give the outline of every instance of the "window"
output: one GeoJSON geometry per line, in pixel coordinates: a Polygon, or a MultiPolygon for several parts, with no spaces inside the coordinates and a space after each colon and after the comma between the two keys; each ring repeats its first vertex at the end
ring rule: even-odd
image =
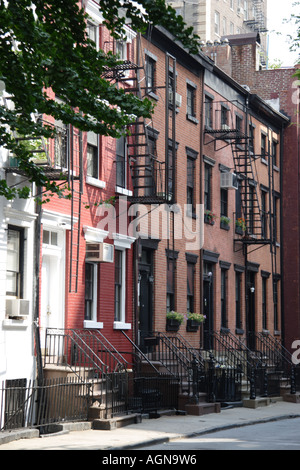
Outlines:
{"type": "Polygon", "coordinates": [[[272,142],[272,154],[273,166],[278,167],[278,158],[277,154],[278,150],[278,142],[274,140],[272,142]]]}
{"type": "Polygon", "coordinates": [[[267,329],[267,277],[262,277],[262,327],[263,329],[267,329]]]}
{"type": "Polygon", "coordinates": [[[7,242],[7,254],[6,277],[6,295],[21,298],[23,297],[23,274],[24,261],[23,257],[24,249],[24,230],[20,228],[14,227],[8,227],[7,242]]]}
{"type": "Polygon", "coordinates": [[[268,161],[267,160],[267,150],[266,146],[267,142],[267,136],[265,134],[261,134],[261,156],[262,160],[268,161]]]}
{"type": "Polygon", "coordinates": [[[261,196],[261,204],[262,222],[262,237],[265,238],[267,237],[267,208],[266,204],[267,196],[267,192],[263,190],[262,189],[261,196]]]}
{"type": "Polygon", "coordinates": [[[146,74],[146,87],[147,93],[155,93],[155,84],[156,80],[155,78],[156,66],[156,62],[153,58],[148,55],[147,54],[145,58],[146,74]]]}
{"type": "Polygon", "coordinates": [[[196,108],[195,104],[196,96],[196,90],[193,86],[187,85],[187,115],[190,116],[195,117],[196,115],[196,108]]]}
{"type": "Polygon", "coordinates": [[[97,50],[99,49],[98,32],[98,27],[94,24],[88,21],[87,24],[86,30],[88,38],[96,44],[96,48],[97,50]]]}
{"type": "Polygon", "coordinates": [[[273,207],[274,205],[273,212],[273,238],[276,243],[278,240],[278,232],[279,226],[278,222],[279,220],[278,216],[279,212],[279,197],[278,195],[274,195],[274,200],[273,207]]]}
{"type": "Polygon", "coordinates": [[[248,202],[249,202],[248,209],[248,217],[249,221],[248,230],[249,233],[253,234],[254,228],[254,191],[255,191],[254,187],[250,185],[249,187],[248,202]]]}
{"type": "Polygon", "coordinates": [[[226,296],[227,286],[227,270],[223,269],[221,269],[221,327],[226,328],[227,328],[227,300],[226,296]]]}
{"type": "Polygon", "coordinates": [[[221,189],[220,193],[221,197],[220,214],[222,216],[228,217],[228,190],[226,189],[221,189]]]}
{"type": "Polygon", "coordinates": [[[115,317],[115,321],[120,322],[125,321],[125,303],[124,305],[125,297],[125,287],[124,283],[125,269],[124,256],[125,258],[125,251],[116,249],[115,252],[115,317]]]}
{"type": "Polygon", "coordinates": [[[97,265],[93,263],[86,263],[85,266],[85,317],[84,315],[85,320],[96,321],[97,311],[97,265]]]}
{"type": "Polygon", "coordinates": [[[239,329],[241,328],[241,272],[236,271],[235,276],[235,291],[236,319],[236,328],[239,329]]]}
{"type": "Polygon", "coordinates": [[[87,175],[96,178],[98,178],[98,137],[95,133],[91,132],[87,132],[87,175]]]}
{"type": "Polygon", "coordinates": [[[168,180],[168,186],[167,191],[169,200],[173,199],[174,193],[174,186],[175,172],[174,174],[175,168],[175,163],[174,161],[176,157],[176,147],[174,150],[172,143],[170,143],[168,150],[168,166],[167,170],[168,180]]]}
{"type": "Polygon", "coordinates": [[[188,157],[187,162],[187,204],[189,205],[193,213],[194,211],[194,182],[195,164],[194,159],[188,157]]]}
{"type": "Polygon", "coordinates": [[[167,312],[174,310],[175,310],[175,258],[172,256],[167,256],[167,289],[166,304],[166,308],[167,312]]]}
{"type": "Polygon", "coordinates": [[[210,210],[212,209],[211,204],[212,199],[211,188],[211,182],[212,170],[211,165],[207,164],[205,164],[205,172],[204,191],[204,209],[206,210],[210,210]]]}
{"type": "Polygon", "coordinates": [[[194,312],[194,264],[190,263],[187,263],[187,312],[194,312]]]}
{"type": "Polygon", "coordinates": [[[226,35],[227,33],[227,21],[226,17],[223,17],[223,28],[222,35],[226,35]]]}
{"type": "Polygon", "coordinates": [[[118,56],[119,60],[123,61],[127,60],[127,43],[123,41],[116,41],[116,55],[118,56]]]}
{"type": "Polygon", "coordinates": [[[124,136],[122,136],[118,139],[116,139],[116,185],[122,188],[126,188],[126,140],[124,136]]]}
{"type": "Polygon", "coordinates": [[[227,128],[228,124],[228,110],[225,106],[221,106],[221,127],[222,129],[227,128]]]}
{"type": "Polygon", "coordinates": [[[212,111],[213,107],[213,99],[207,96],[205,98],[205,128],[210,129],[214,128],[213,127],[213,115],[212,111]]]}
{"type": "Polygon", "coordinates": [[[214,28],[215,34],[220,35],[220,13],[216,11],[215,10],[214,21],[215,23],[214,28]]]}
{"type": "Polygon", "coordinates": [[[239,137],[243,136],[242,135],[242,126],[243,120],[241,116],[237,115],[236,116],[236,128],[238,136],[239,137]]]}
{"type": "Polygon", "coordinates": [[[235,207],[236,215],[236,220],[242,217],[242,191],[241,184],[242,184],[240,180],[238,180],[238,188],[235,192],[235,203],[236,209],[235,207]]]}
{"type": "Polygon", "coordinates": [[[58,236],[57,232],[55,232],[47,230],[43,230],[43,244],[51,245],[54,246],[58,246],[58,236]]]}
{"type": "Polygon", "coordinates": [[[278,286],[279,280],[277,279],[276,278],[273,282],[273,289],[274,315],[274,329],[275,331],[279,330],[279,326],[278,309],[278,286]]]}
{"type": "Polygon", "coordinates": [[[249,127],[249,151],[252,153],[254,153],[254,126],[250,124],[249,127]]]}

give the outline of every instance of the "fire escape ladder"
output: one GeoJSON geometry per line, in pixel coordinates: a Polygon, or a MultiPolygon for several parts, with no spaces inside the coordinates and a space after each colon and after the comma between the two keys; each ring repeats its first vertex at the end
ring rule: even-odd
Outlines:
{"type": "Polygon", "coordinates": [[[240,184],[241,209],[242,213],[241,215],[244,219],[246,228],[245,236],[245,240],[256,242],[264,240],[264,232],[262,220],[262,216],[258,194],[257,188],[258,182],[255,170],[255,155],[251,155],[247,150],[247,144],[240,146],[238,142],[232,140],[232,152],[236,174],[239,176],[240,184]]]}

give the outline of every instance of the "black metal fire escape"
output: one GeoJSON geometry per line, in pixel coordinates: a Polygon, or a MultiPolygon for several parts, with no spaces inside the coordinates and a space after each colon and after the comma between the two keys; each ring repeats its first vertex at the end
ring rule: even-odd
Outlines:
{"type": "MultiPolygon", "coordinates": [[[[136,203],[147,204],[157,204],[172,203],[174,194],[173,190],[175,174],[173,164],[175,158],[173,146],[166,142],[166,150],[165,157],[158,156],[155,143],[150,142],[149,136],[152,128],[152,120],[141,117],[134,120],[127,128],[126,146],[127,150],[127,157],[126,166],[129,170],[130,178],[127,189],[132,189],[132,195],[128,196],[128,201],[132,204],[136,203]]],[[[141,36],[138,35],[136,41],[137,49],[136,56],[138,65],[129,60],[125,60],[113,68],[107,69],[103,77],[123,87],[126,93],[132,93],[141,99],[151,96],[150,90],[147,84],[147,72],[141,46],[141,36]]],[[[171,116],[171,120],[166,118],[166,136],[175,143],[175,113],[170,111],[174,105],[175,95],[170,88],[176,86],[175,81],[171,84],[167,82],[161,86],[155,84],[155,90],[166,89],[166,98],[165,103],[167,116],[171,116]]],[[[166,70],[172,69],[176,80],[176,60],[167,54],[166,63],[166,70]]],[[[110,48],[115,48],[111,44],[110,48]]]]}

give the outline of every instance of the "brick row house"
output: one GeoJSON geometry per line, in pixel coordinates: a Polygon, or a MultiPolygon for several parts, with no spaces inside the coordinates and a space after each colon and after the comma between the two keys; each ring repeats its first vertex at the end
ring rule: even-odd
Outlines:
{"type": "MultiPolygon", "coordinates": [[[[52,123],[59,130],[56,140],[49,142],[50,171],[65,171],[72,196],[70,200],[54,198],[41,207],[31,202],[14,201],[11,206],[2,201],[2,241],[3,260],[1,310],[2,319],[0,347],[3,351],[0,373],[1,380],[11,381],[12,388],[20,378],[24,382],[37,376],[63,379],[71,371],[84,383],[90,372],[100,388],[95,392],[96,402],[89,417],[107,417],[107,392],[103,395],[104,382],[120,407],[113,410],[115,414],[158,407],[185,407],[190,402],[192,361],[201,366],[201,377],[206,377],[209,355],[215,365],[236,371],[238,362],[253,350],[261,357],[263,345],[262,333],[268,332],[280,341],[282,327],[280,218],[282,147],[282,135],[289,120],[278,111],[226,74],[203,52],[193,57],[162,28],[152,28],[142,37],[127,27],[127,41],[117,42],[108,35],[94,1],[89,1],[87,32],[101,50],[119,52],[123,63],[119,68],[107,71],[107,79],[142,97],[146,96],[156,104],[152,119],[133,122],[126,138],[114,139],[68,128],[58,121],[52,123]],[[142,364],[148,366],[148,374],[161,377],[163,372],[171,382],[145,386],[142,364]],[[170,331],[167,314],[174,311],[184,316],[178,331],[170,331]],[[8,309],[8,300],[27,300],[25,316],[8,309]],[[22,366],[12,352],[15,342],[27,342],[22,366]],[[189,312],[206,315],[205,322],[192,328],[188,319],[189,312]],[[244,353],[222,359],[228,353],[229,342],[244,353]],[[13,286],[13,275],[20,280],[21,291],[8,290],[7,285],[13,286]],[[185,400],[178,404],[178,396],[163,400],[184,388],[185,400]],[[153,405],[154,396],[160,396],[159,404],[153,405]],[[112,382],[112,374],[121,382],[112,382]]],[[[2,168],[8,178],[21,178],[7,155],[2,168]]],[[[236,375],[229,378],[237,389],[241,384],[236,375]]],[[[207,391],[207,384],[203,382],[200,392],[207,391]]]]}

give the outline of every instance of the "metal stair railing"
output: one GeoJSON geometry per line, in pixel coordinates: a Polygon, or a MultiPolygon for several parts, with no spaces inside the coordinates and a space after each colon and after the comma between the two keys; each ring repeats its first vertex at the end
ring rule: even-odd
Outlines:
{"type": "Polygon", "coordinates": [[[82,377],[91,373],[95,374],[99,377],[105,376],[108,371],[108,367],[95,353],[79,336],[75,334],[74,330],[68,329],[51,328],[46,330],[46,336],[44,362],[44,366],[48,365],[63,366],[68,368],[78,377],[82,377]]]}
{"type": "Polygon", "coordinates": [[[282,374],[282,378],[287,380],[290,384],[291,390],[291,394],[296,393],[295,384],[295,376],[296,368],[293,363],[291,354],[275,337],[268,333],[259,332],[251,334],[255,337],[256,346],[260,351],[269,369],[276,373],[282,374]]]}
{"type": "Polygon", "coordinates": [[[266,369],[264,364],[261,359],[260,355],[248,349],[244,343],[229,332],[223,334],[215,332],[213,332],[214,355],[219,367],[223,367],[226,368],[226,365],[235,370],[239,370],[246,379],[249,390],[249,395],[251,399],[255,399],[258,394],[264,396],[267,394],[266,369]]]}
{"type": "Polygon", "coordinates": [[[179,351],[182,351],[184,355],[188,360],[190,362],[194,360],[196,358],[200,366],[204,367],[204,360],[199,350],[194,347],[178,332],[177,331],[175,335],[170,334],[170,333],[166,335],[169,339],[179,351]]]}
{"type": "Polygon", "coordinates": [[[88,346],[98,356],[100,356],[104,364],[106,364],[108,373],[122,371],[126,370],[128,364],[126,359],[122,355],[108,340],[99,330],[91,330],[85,329],[83,330],[73,330],[74,335],[88,346]]]}
{"type": "Polygon", "coordinates": [[[133,350],[136,352],[132,353],[135,360],[135,365],[134,363],[135,369],[135,374],[138,375],[141,373],[141,365],[142,361],[143,361],[148,364],[149,367],[152,372],[156,375],[160,375],[159,371],[149,359],[146,354],[143,353],[139,348],[123,330],[121,330],[124,336],[129,342],[133,348],[133,350]]]}

